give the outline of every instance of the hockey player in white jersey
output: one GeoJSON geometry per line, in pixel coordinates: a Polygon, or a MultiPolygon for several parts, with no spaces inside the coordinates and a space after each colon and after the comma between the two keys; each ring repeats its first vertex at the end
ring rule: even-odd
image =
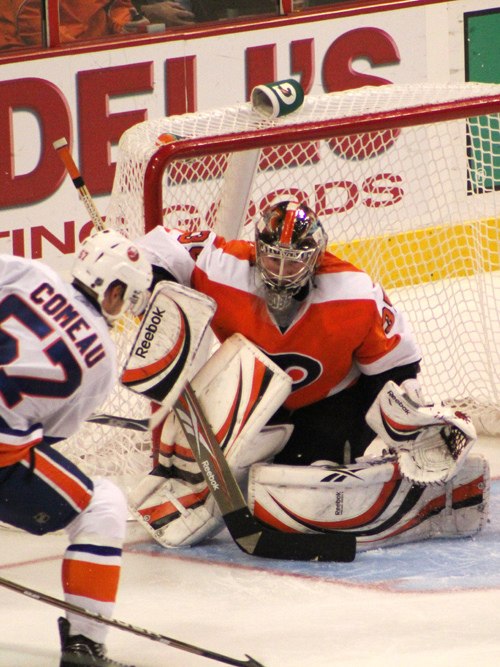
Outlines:
{"type": "MultiPolygon", "coordinates": [[[[115,231],[104,231],[89,237],[82,245],[72,271],[73,284],[63,281],[56,272],[42,263],[5,255],[0,255],[0,521],[38,536],[64,529],[70,539],[62,563],[62,584],[66,601],[105,616],[111,615],[117,592],[127,511],[123,493],[107,479],[92,480],[58,452],[54,445],[75,433],[81,424],[107,397],[117,377],[116,352],[108,331],[114,320],[127,310],[138,313],[145,305],[152,277],[151,266],[136,246],[115,231]]],[[[68,613],[66,618],[58,619],[61,642],[61,666],[90,665],[101,667],[119,664],[107,658],[104,645],[106,626],[87,618],[68,613]]]]}

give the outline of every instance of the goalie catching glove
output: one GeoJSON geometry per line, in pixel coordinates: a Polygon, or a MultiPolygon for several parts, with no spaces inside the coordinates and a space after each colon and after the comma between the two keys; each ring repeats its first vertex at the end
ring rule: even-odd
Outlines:
{"type": "Polygon", "coordinates": [[[445,484],[455,476],[460,469],[476,439],[476,433],[470,418],[461,411],[454,411],[450,408],[424,405],[417,380],[405,380],[400,387],[392,381],[386,383],[366,415],[366,420],[369,425],[397,457],[400,470],[403,476],[418,484],[440,483],[445,484]]]}

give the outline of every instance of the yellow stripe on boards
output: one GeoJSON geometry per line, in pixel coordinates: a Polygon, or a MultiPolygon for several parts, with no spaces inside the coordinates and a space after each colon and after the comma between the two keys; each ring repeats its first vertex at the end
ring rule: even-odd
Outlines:
{"type": "Polygon", "coordinates": [[[470,222],[402,232],[395,235],[387,235],[344,243],[333,243],[329,245],[329,251],[366,271],[376,280],[380,282],[388,289],[449,278],[469,276],[482,272],[490,272],[500,270],[500,219],[487,219],[471,223],[470,222]]]}

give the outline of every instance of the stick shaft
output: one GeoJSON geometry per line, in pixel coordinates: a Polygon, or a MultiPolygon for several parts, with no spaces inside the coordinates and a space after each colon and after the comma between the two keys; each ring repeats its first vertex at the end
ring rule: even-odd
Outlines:
{"type": "Polygon", "coordinates": [[[236,659],[178,640],[111,618],[107,618],[95,612],[91,612],[71,603],[56,598],[0,577],[0,585],[25,596],[71,613],[95,620],[109,626],[171,646],[203,657],[238,667],[264,667],[251,658],[247,661],[236,659]]]}
{"type": "Polygon", "coordinates": [[[81,199],[85,206],[97,231],[103,231],[105,228],[103,220],[96,207],[84,181],[79,169],[74,161],[69,149],[66,138],[61,138],[53,143],[53,145],[66,168],[66,169],[72,180],[75,187],[78,191],[81,199]]]}

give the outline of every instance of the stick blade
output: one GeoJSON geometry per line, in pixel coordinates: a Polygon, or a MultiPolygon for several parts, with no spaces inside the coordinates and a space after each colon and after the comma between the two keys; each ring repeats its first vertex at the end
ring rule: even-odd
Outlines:
{"type": "Polygon", "coordinates": [[[284,558],[288,560],[330,562],[351,562],[355,559],[356,551],[356,538],[350,534],[341,532],[324,534],[282,533],[275,531],[268,530],[263,533],[254,550],[254,555],[270,558],[284,558]]]}
{"type": "Polygon", "coordinates": [[[245,667],[265,667],[263,664],[257,661],[253,658],[247,654],[244,655],[249,659],[246,662],[242,663],[245,667]]]}
{"type": "Polygon", "coordinates": [[[112,427],[125,428],[142,432],[146,432],[150,430],[149,419],[135,419],[112,415],[104,413],[92,414],[86,419],[87,422],[100,424],[112,427]]]}
{"type": "Polygon", "coordinates": [[[333,562],[351,562],[355,559],[356,551],[356,539],[354,535],[346,532],[333,532],[325,534],[295,533],[280,532],[266,527],[255,519],[249,509],[245,507],[223,515],[224,520],[231,535],[241,550],[248,554],[260,557],[287,560],[333,562]]]}

